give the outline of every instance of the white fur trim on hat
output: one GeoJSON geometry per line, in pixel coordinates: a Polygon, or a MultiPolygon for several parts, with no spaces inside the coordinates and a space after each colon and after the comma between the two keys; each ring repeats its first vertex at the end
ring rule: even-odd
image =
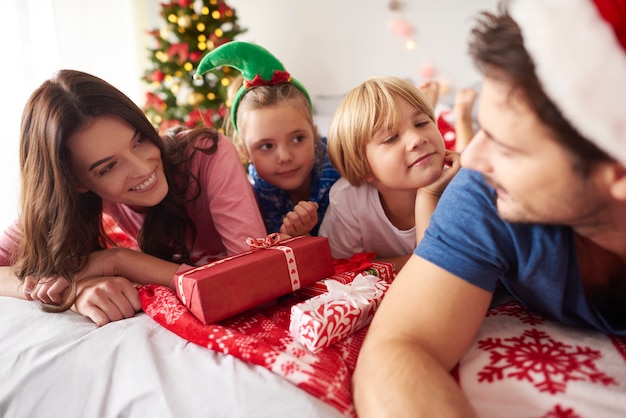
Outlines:
{"type": "Polygon", "coordinates": [[[546,93],[550,97],[570,123],[584,136],[626,166],[626,52],[617,40],[610,24],[602,18],[591,0],[515,0],[511,6],[510,13],[521,28],[525,46],[535,63],[537,75],[546,93]]]}

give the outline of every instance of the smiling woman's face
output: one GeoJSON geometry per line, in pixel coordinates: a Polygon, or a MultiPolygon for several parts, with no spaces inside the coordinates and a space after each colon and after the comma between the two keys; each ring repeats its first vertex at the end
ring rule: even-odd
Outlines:
{"type": "Polygon", "coordinates": [[[69,137],[66,144],[71,156],[71,171],[78,184],[78,191],[83,192],[92,191],[104,200],[127,205],[138,209],[157,205],[164,199],[168,191],[168,185],[164,174],[160,150],[151,140],[143,136],[124,120],[118,117],[106,115],[96,118],[84,128],[69,137]]]}

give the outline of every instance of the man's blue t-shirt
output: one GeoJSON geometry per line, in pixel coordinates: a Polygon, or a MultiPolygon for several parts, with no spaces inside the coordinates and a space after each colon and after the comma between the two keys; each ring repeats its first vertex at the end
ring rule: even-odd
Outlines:
{"type": "Polygon", "coordinates": [[[619,327],[612,323],[586,301],[579,271],[573,230],[569,227],[531,224],[515,224],[504,221],[499,217],[495,203],[496,196],[493,188],[487,185],[480,173],[462,168],[447,187],[438,204],[424,237],[414,253],[461,278],[493,293],[499,280],[512,295],[528,307],[548,315],[564,323],[576,326],[589,326],[613,334],[626,335],[623,324],[619,327]]]}

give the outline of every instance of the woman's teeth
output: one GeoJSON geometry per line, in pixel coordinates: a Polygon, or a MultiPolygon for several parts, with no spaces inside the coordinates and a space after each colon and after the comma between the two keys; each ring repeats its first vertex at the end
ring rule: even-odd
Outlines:
{"type": "Polygon", "coordinates": [[[156,179],[156,175],[157,174],[153,173],[148,180],[141,184],[132,188],[132,190],[142,190],[148,187],[154,183],[156,179]]]}

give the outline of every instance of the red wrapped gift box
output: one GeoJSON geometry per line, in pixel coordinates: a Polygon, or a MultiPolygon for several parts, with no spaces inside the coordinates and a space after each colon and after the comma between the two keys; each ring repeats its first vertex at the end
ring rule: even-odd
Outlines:
{"type": "Polygon", "coordinates": [[[259,248],[178,273],[174,280],[177,294],[185,306],[202,322],[206,324],[214,323],[294,291],[302,287],[332,275],[334,271],[332,258],[327,238],[319,237],[302,236],[279,242],[274,242],[263,248],[259,248]]]}
{"type": "Polygon", "coordinates": [[[375,276],[367,274],[359,274],[351,283],[345,284],[330,279],[325,281],[328,288],[328,292],[292,306],[290,318],[290,333],[294,339],[314,353],[328,347],[369,324],[389,285],[386,281],[375,276]]]}

